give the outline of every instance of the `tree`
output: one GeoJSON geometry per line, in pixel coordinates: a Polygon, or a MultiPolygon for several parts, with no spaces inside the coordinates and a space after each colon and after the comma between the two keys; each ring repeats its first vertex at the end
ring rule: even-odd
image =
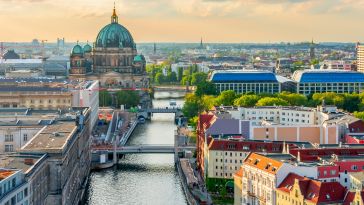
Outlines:
{"type": "Polygon", "coordinates": [[[216,105],[219,105],[230,106],[234,104],[234,101],[236,97],[235,91],[231,90],[229,90],[221,92],[219,96],[216,99],[216,105]]]}
{"type": "Polygon", "coordinates": [[[164,81],[164,75],[161,73],[157,73],[155,77],[155,83],[160,84],[162,84],[164,81]]]}
{"type": "Polygon", "coordinates": [[[191,83],[193,85],[197,85],[207,80],[207,74],[203,72],[196,72],[198,73],[194,73],[192,74],[191,83]]]}
{"type": "Polygon", "coordinates": [[[208,81],[204,81],[202,82],[198,84],[197,83],[197,87],[195,93],[197,96],[208,95],[216,95],[217,93],[217,92],[216,88],[214,84],[208,81]]]}
{"type": "Polygon", "coordinates": [[[99,98],[100,106],[103,107],[110,106],[112,102],[112,98],[109,92],[105,90],[103,90],[99,92],[99,98]]]}
{"type": "Polygon", "coordinates": [[[356,112],[358,111],[354,112],[354,116],[362,120],[364,120],[364,112],[356,112]]]}
{"type": "Polygon", "coordinates": [[[287,106],[288,104],[288,102],[282,99],[275,97],[263,97],[265,98],[261,98],[257,103],[256,106],[287,106]]]}
{"type": "Polygon", "coordinates": [[[306,106],[308,104],[308,100],[306,96],[301,94],[295,93],[283,92],[279,94],[278,97],[286,101],[292,106],[306,106]]]}
{"type": "Polygon", "coordinates": [[[199,111],[208,111],[212,109],[215,104],[215,97],[213,96],[208,95],[204,95],[200,100],[200,106],[199,111]]]}
{"type": "Polygon", "coordinates": [[[172,82],[177,82],[177,76],[175,72],[170,72],[168,75],[169,81],[172,82]]]}
{"type": "Polygon", "coordinates": [[[133,107],[138,105],[140,101],[140,98],[138,93],[134,91],[118,91],[116,94],[117,105],[118,107],[121,105],[125,105],[126,109],[127,108],[133,107]]]}
{"type": "Polygon", "coordinates": [[[190,119],[198,115],[199,109],[199,101],[198,97],[193,94],[187,94],[185,98],[185,102],[183,106],[182,111],[185,117],[186,117],[190,119]]]}
{"type": "Polygon", "coordinates": [[[317,105],[321,104],[324,100],[326,105],[334,105],[340,108],[343,108],[344,102],[345,100],[343,96],[339,94],[331,92],[326,92],[328,93],[317,93],[313,94],[312,99],[315,103],[317,105]]]}
{"type": "Polygon", "coordinates": [[[178,67],[178,71],[177,71],[178,73],[177,78],[178,76],[178,81],[181,82],[183,75],[183,68],[182,67],[178,67]]]}
{"type": "Polygon", "coordinates": [[[260,97],[256,95],[242,95],[241,97],[234,100],[234,105],[236,106],[247,107],[251,107],[253,106],[259,101],[260,97]]]}
{"type": "Polygon", "coordinates": [[[351,112],[358,111],[361,103],[361,101],[358,94],[354,93],[352,94],[344,94],[344,99],[343,108],[348,111],[351,112]]]}
{"type": "Polygon", "coordinates": [[[191,79],[189,75],[188,76],[184,76],[182,79],[181,84],[184,85],[190,85],[191,83],[190,84],[191,79]]]}

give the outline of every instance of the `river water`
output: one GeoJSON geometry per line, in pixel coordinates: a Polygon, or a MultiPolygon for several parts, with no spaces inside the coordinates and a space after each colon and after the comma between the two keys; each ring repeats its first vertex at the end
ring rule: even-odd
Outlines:
{"type": "MultiPolygon", "coordinates": [[[[173,154],[134,154],[130,155],[126,155],[124,159],[120,160],[120,164],[116,167],[109,169],[90,173],[90,184],[87,192],[88,199],[86,204],[93,205],[173,205],[182,205],[187,204],[180,182],[179,177],[174,165],[174,158],[173,154]]],[[[176,127],[174,124],[174,114],[154,114],[151,121],[138,125],[130,139],[128,144],[132,145],[141,144],[174,144],[174,131],[176,127]]],[[[168,99],[153,100],[154,107],[166,107],[169,103],[168,99]]],[[[182,106],[183,100],[177,100],[177,105],[182,106]]]]}

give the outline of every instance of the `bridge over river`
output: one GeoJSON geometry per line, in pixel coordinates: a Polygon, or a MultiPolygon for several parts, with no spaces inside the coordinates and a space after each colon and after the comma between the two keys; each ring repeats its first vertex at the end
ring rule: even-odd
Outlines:
{"type": "Polygon", "coordinates": [[[182,150],[188,150],[192,151],[196,149],[196,147],[194,146],[179,146],[179,147],[172,145],[135,145],[131,146],[124,146],[115,148],[102,148],[94,149],[94,151],[106,151],[110,153],[114,153],[115,152],[118,154],[159,154],[157,153],[163,154],[168,153],[173,154],[177,153],[182,150]]]}

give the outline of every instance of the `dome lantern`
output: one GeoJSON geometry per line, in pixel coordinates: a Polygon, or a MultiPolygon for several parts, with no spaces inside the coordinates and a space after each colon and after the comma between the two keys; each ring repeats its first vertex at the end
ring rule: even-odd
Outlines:
{"type": "Polygon", "coordinates": [[[118,16],[117,16],[115,7],[115,3],[114,1],[114,6],[113,13],[111,17],[111,23],[118,23],[118,16]]]}

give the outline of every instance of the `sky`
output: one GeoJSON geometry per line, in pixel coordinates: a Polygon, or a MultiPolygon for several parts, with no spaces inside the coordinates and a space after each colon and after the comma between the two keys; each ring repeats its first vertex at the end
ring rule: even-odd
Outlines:
{"type": "MultiPolygon", "coordinates": [[[[124,25],[132,34],[136,42],[199,42],[201,37],[207,42],[222,43],[243,43],[296,42],[309,41],[313,38],[317,42],[364,42],[364,0],[116,0],[115,2],[120,24],[124,25]]],[[[99,30],[109,22],[115,0],[0,0],[0,42],[29,42],[33,39],[46,40],[53,42],[59,37],[64,37],[67,42],[84,41],[94,42],[99,30]]]]}

